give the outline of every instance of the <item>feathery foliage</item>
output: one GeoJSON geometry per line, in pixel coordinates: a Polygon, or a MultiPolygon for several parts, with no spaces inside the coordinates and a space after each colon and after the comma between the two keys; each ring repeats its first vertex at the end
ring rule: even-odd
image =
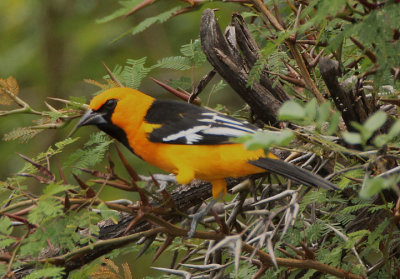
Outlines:
{"type": "Polygon", "coordinates": [[[40,129],[34,129],[27,127],[18,127],[9,132],[3,136],[3,140],[5,141],[20,140],[21,143],[25,143],[27,142],[39,133],[43,131],[40,129]]]}
{"type": "Polygon", "coordinates": [[[104,157],[106,150],[107,152],[109,146],[113,141],[108,138],[104,133],[101,132],[91,135],[89,141],[84,144],[84,149],[79,149],[70,155],[69,159],[65,162],[64,166],[67,167],[73,166],[77,168],[86,168],[91,167],[102,161],[104,157]]]}
{"type": "Polygon", "coordinates": [[[190,60],[186,57],[178,56],[174,57],[167,57],[160,60],[152,67],[154,68],[158,67],[159,68],[177,70],[183,71],[191,68],[190,60]]]}
{"type": "MultiPolygon", "coordinates": [[[[277,118],[280,124],[239,139],[247,148],[278,151],[287,155],[287,160],[325,176],[343,190],[338,192],[315,189],[310,190],[272,175],[237,181],[224,207],[216,207],[217,212],[203,221],[202,234],[190,239],[185,238],[190,220],[186,214],[200,206],[208,190],[198,181],[185,189],[177,188],[170,176],[140,175],[140,182],[133,168],[121,155],[118,167],[111,155],[105,161],[105,155],[114,141],[102,133],[93,134],[85,144],[72,137],[60,141],[32,158],[21,156],[27,162],[18,174],[9,176],[0,183],[0,244],[1,256],[0,273],[29,271],[27,278],[86,278],[131,278],[136,272],[127,264],[134,259],[126,253],[154,254],[153,266],[170,277],[228,276],[238,278],[313,278],[339,276],[353,278],[393,278],[399,275],[400,235],[399,144],[398,95],[400,7],[396,0],[384,2],[343,0],[338,1],[320,0],[280,3],[255,0],[242,12],[252,36],[260,47],[257,60],[252,68],[244,66],[248,87],[264,86],[262,78],[272,80],[272,90],[277,86],[292,99],[281,105],[277,118]],[[350,108],[359,119],[346,122],[349,110],[335,93],[317,63],[328,56],[336,61],[337,73],[333,74],[336,92],[342,90],[351,97],[350,108]],[[127,193],[115,201],[109,201],[99,196],[105,187],[114,187],[127,193]],[[168,252],[169,264],[162,267],[157,258],[168,252]],[[135,192],[140,200],[130,201],[128,192],[135,192]],[[67,154],[68,159],[56,164],[60,154],[67,154]],[[129,175],[120,175],[120,166],[125,167],[129,175]],[[38,193],[31,193],[31,183],[38,187],[38,193]]],[[[89,81],[103,89],[120,85],[138,89],[154,68],[181,71],[180,76],[168,84],[181,94],[184,89],[193,94],[197,88],[192,72],[208,63],[198,38],[182,46],[176,56],[160,57],[155,65],[146,65],[146,57],[126,60],[125,66],[116,65],[104,84],[97,81],[89,81]],[[190,69],[190,77],[184,76],[190,69]]],[[[85,100],[78,98],[61,101],[67,105],[60,110],[47,105],[48,110],[36,111],[22,99],[17,81],[10,77],[0,80],[0,104],[10,106],[0,115],[31,114],[38,117],[32,126],[17,128],[4,136],[5,140],[19,139],[27,143],[41,130],[64,127],[86,109],[85,100]]],[[[142,32],[154,25],[206,5],[198,1],[184,1],[186,6],[173,8],[149,17],[120,36],[142,32]]],[[[119,1],[121,8],[97,21],[102,24],[133,13],[161,1],[119,1]]],[[[210,96],[227,85],[221,80],[208,90],[210,96]]],[[[245,107],[246,118],[261,124],[245,107]]]]}
{"type": "Polygon", "coordinates": [[[49,266],[51,267],[44,267],[43,269],[39,269],[34,271],[23,278],[30,279],[37,279],[46,278],[59,279],[63,278],[63,275],[65,275],[64,268],[57,267],[53,267],[49,266]]]}
{"type": "Polygon", "coordinates": [[[113,40],[115,41],[120,39],[128,34],[135,35],[140,33],[144,31],[153,25],[157,23],[162,23],[166,21],[172,17],[175,13],[181,9],[181,8],[182,7],[178,6],[152,17],[149,17],[144,20],[137,25],[125,32],[115,39],[113,40]]]}
{"type": "Polygon", "coordinates": [[[126,65],[120,73],[121,81],[127,86],[133,88],[139,88],[142,80],[147,76],[151,69],[149,68],[144,67],[144,65],[146,61],[146,57],[137,60],[129,59],[126,61],[126,65]]]}
{"type": "MultiPolygon", "coordinates": [[[[127,59],[125,66],[116,65],[113,71],[113,74],[117,79],[120,82],[125,86],[136,89],[140,87],[142,80],[147,77],[150,72],[156,68],[176,70],[179,71],[185,71],[190,69],[197,68],[204,64],[206,60],[205,56],[201,49],[200,40],[195,40],[182,46],[180,50],[183,56],[166,57],[160,60],[155,64],[148,67],[145,66],[147,58],[145,57],[136,60],[132,59],[127,59]]],[[[169,81],[170,85],[175,88],[191,89],[193,81],[188,77],[181,77],[178,79],[169,81]]],[[[222,89],[224,86],[224,82],[220,82],[212,88],[211,92],[215,92],[222,89]]],[[[105,76],[106,80],[110,78],[109,76],[105,76]]]]}

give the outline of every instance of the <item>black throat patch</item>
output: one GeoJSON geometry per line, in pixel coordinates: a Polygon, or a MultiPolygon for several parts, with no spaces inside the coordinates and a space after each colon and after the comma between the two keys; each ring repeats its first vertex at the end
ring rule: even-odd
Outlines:
{"type": "Polygon", "coordinates": [[[107,122],[106,124],[100,124],[96,125],[98,128],[110,136],[114,138],[120,142],[125,146],[132,152],[134,153],[133,149],[129,144],[125,131],[121,128],[113,124],[111,120],[112,115],[119,100],[115,99],[110,99],[102,106],[95,112],[98,113],[102,113],[104,118],[107,122]]]}
{"type": "Polygon", "coordinates": [[[109,135],[117,140],[127,147],[130,151],[134,153],[134,152],[130,145],[129,144],[126,134],[123,129],[122,129],[115,125],[110,122],[110,123],[105,124],[97,125],[98,128],[109,135]]]}

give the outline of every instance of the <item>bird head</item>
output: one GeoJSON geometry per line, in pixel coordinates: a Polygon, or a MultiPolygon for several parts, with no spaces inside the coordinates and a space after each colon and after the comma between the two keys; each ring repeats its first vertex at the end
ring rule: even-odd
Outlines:
{"type": "Polygon", "coordinates": [[[78,128],[82,126],[90,125],[94,125],[99,126],[112,124],[111,118],[113,114],[118,102],[125,97],[126,93],[126,88],[114,88],[105,91],[94,97],[90,102],[88,111],[82,116],[76,127],[78,128]]]}
{"type": "Polygon", "coordinates": [[[121,142],[130,149],[127,139],[127,134],[138,125],[137,119],[140,119],[141,112],[141,108],[145,108],[148,104],[152,102],[153,98],[138,91],[130,88],[125,88],[119,87],[115,88],[109,89],[99,94],[92,99],[89,105],[88,111],[83,115],[73,130],[71,131],[70,136],[81,126],[94,125],[107,134],[121,142]]]}

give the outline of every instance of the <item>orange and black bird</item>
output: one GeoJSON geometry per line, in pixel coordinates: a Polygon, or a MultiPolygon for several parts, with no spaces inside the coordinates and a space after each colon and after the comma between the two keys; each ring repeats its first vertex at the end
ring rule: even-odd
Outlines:
{"type": "Polygon", "coordinates": [[[89,104],[89,109],[79,121],[78,126],[95,125],[100,129],[123,144],[136,155],[145,161],[159,168],[176,175],[177,182],[181,184],[187,184],[196,178],[209,181],[212,185],[212,196],[216,199],[226,193],[226,177],[239,177],[259,173],[270,172],[278,174],[305,185],[339,190],[335,185],[319,176],[289,163],[280,160],[271,153],[265,154],[264,149],[252,150],[247,150],[243,144],[231,141],[235,138],[254,133],[259,129],[251,124],[217,112],[180,101],[164,100],[158,100],[136,90],[128,88],[114,88],[105,91],[94,97],[89,104]]]}

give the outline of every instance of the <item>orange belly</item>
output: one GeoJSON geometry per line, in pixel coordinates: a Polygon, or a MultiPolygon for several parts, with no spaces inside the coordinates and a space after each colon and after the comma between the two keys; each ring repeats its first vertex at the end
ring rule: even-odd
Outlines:
{"type": "Polygon", "coordinates": [[[177,175],[177,182],[184,184],[188,183],[195,178],[211,181],[228,177],[238,177],[256,173],[261,173],[266,171],[247,162],[250,160],[254,160],[265,156],[264,150],[260,149],[252,151],[247,150],[242,144],[204,145],[188,145],[170,144],[149,142],[145,136],[143,135],[144,131],[140,131],[132,138],[128,139],[136,154],[149,163],[159,168],[177,175]]]}

